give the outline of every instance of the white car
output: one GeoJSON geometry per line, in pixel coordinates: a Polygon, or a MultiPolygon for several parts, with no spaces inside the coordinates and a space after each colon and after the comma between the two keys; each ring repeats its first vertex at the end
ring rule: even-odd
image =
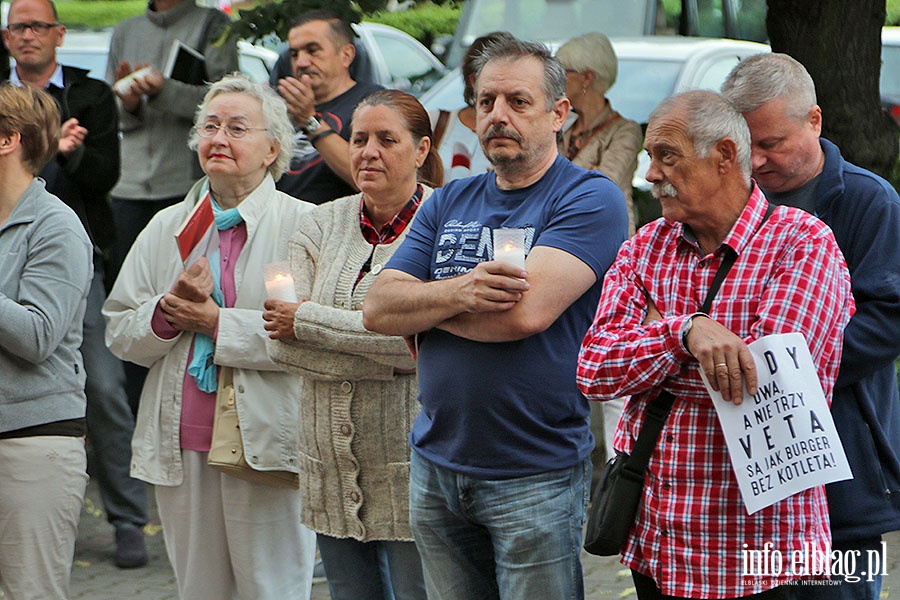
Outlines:
{"type": "Polygon", "coordinates": [[[882,106],[887,110],[897,123],[900,124],[900,27],[883,27],[882,32],[882,39],[881,58],[882,62],[880,74],[880,93],[882,106]]]}
{"type": "Polygon", "coordinates": [[[588,32],[599,31],[611,36],[674,35],[717,37],[763,41],[767,39],[765,20],[767,9],[766,0],[490,0],[465,0],[456,31],[443,56],[447,65],[454,67],[459,65],[466,49],[477,37],[496,30],[508,31],[521,39],[545,41],[563,41],[588,32]]]}
{"type": "MultiPolygon", "coordinates": [[[[357,47],[362,47],[366,58],[355,60],[350,69],[355,79],[375,82],[387,88],[403,90],[417,96],[428,90],[447,73],[447,69],[434,54],[414,38],[401,30],[383,24],[367,22],[352,25],[358,36],[357,47]]],[[[278,50],[280,55],[270,79],[272,83],[279,78],[289,75],[291,70],[286,44],[273,36],[268,36],[259,43],[278,50]]],[[[357,57],[361,56],[358,48],[357,57]]]]}
{"type": "MultiPolygon", "coordinates": [[[[58,62],[65,65],[81,67],[89,70],[89,76],[101,80],[105,80],[111,30],[106,29],[94,31],[67,30],[62,45],[57,51],[58,62]]],[[[243,40],[238,41],[239,67],[253,82],[266,82],[278,56],[275,52],[267,48],[251,44],[243,40]]]]}
{"type": "Polygon", "coordinates": [[[619,60],[619,72],[616,82],[606,95],[614,107],[625,116],[643,124],[647,122],[649,115],[659,102],[670,95],[693,89],[706,89],[718,91],[728,74],[743,58],[770,51],[769,45],[754,42],[714,38],[653,36],[632,38],[613,38],[612,42],[619,60]]]}
{"type": "MultiPolygon", "coordinates": [[[[743,58],[770,50],[768,45],[752,42],[727,39],[672,36],[648,36],[628,38],[610,38],[619,60],[618,78],[607,94],[614,109],[626,117],[645,125],[652,110],[664,99],[673,94],[693,89],[709,89],[718,91],[731,69],[743,58]]],[[[450,110],[463,106],[463,84],[458,68],[453,70],[419,99],[429,111],[440,109],[450,110]]],[[[650,186],[644,177],[649,166],[645,153],[641,153],[633,184],[637,189],[648,190],[650,186]]]]}
{"type": "Polygon", "coordinates": [[[399,29],[378,23],[364,22],[354,27],[367,50],[376,72],[375,81],[388,88],[399,89],[419,96],[430,88],[447,73],[447,69],[431,51],[411,36],[399,29]]]}

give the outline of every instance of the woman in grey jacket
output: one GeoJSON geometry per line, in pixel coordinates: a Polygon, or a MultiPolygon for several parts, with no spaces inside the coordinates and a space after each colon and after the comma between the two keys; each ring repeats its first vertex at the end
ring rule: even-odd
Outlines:
{"type": "Polygon", "coordinates": [[[413,96],[394,90],[381,90],[364,99],[353,114],[350,144],[351,172],[361,193],[315,207],[304,219],[288,247],[299,304],[268,298],[263,316],[273,341],[267,345],[271,358],[282,367],[303,376],[300,461],[303,523],[316,531],[332,600],[425,600],[420,559],[411,534],[408,511],[409,457],[408,433],[419,411],[414,361],[402,339],[367,332],[362,325],[362,305],[367,289],[403,239],[419,205],[432,191],[417,181],[439,186],[444,175],[440,160],[431,145],[431,129],[426,111],[413,96]]]}
{"type": "Polygon", "coordinates": [[[56,153],[61,121],[55,101],[44,92],[5,84],[0,87],[0,325],[0,549],[0,589],[12,600],[28,598],[67,599],[80,511],[86,485],[84,368],[79,350],[82,338],[82,323],[92,271],[92,248],[86,233],[75,213],[56,197],[46,192],[43,181],[34,177],[56,153]]]}

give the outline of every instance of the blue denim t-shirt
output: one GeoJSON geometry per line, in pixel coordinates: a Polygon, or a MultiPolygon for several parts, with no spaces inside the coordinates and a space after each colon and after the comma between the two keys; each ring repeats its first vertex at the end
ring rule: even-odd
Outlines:
{"type": "Polygon", "coordinates": [[[585,458],[594,446],[588,419],[589,405],[574,384],[579,346],[595,314],[603,276],[628,232],[624,198],[618,187],[603,174],[578,168],[560,156],[536,184],[517,190],[500,190],[492,173],[454,181],[438,191],[421,207],[407,238],[387,265],[425,281],[450,278],[470,271],[478,262],[493,259],[492,230],[499,228],[526,228],[526,252],[538,245],[558,248],[580,259],[594,271],[598,280],[545,331],[522,340],[499,343],[474,342],[440,330],[430,330],[420,338],[418,373],[422,409],[409,438],[414,449],[426,458],[443,467],[481,479],[504,479],[571,467],[585,458]]]}

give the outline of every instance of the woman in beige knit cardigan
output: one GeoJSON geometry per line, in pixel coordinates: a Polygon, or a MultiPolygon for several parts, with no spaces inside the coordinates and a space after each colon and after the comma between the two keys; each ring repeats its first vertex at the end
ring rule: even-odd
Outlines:
{"type": "Polygon", "coordinates": [[[318,206],[305,217],[290,244],[291,269],[300,304],[267,299],[263,316],[272,339],[268,346],[270,357],[285,369],[302,375],[300,460],[303,522],[317,533],[332,600],[425,599],[420,561],[409,525],[408,502],[409,470],[408,434],[419,410],[414,362],[403,339],[371,333],[363,329],[361,309],[366,291],[403,238],[419,204],[431,195],[431,187],[442,184],[443,167],[431,144],[432,133],[427,113],[414,97],[395,90],[381,90],[364,99],[353,113],[350,143],[351,171],[361,193],[318,206]]]}

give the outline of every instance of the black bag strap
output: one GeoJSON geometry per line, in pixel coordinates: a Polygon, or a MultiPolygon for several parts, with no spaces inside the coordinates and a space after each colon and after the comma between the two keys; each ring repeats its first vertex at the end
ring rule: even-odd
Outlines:
{"type": "MultiPolygon", "coordinates": [[[[646,469],[660,433],[676,398],[671,392],[663,391],[653,400],[649,402],[645,411],[645,418],[640,432],[628,460],[623,468],[623,476],[627,476],[642,482],[646,469]]],[[[721,264],[715,275],[700,312],[708,313],[711,307],[712,302],[720,287],[737,258],[736,252],[729,247],[725,251],[725,255],[721,264]]],[[[759,227],[763,225],[774,210],[775,206],[770,203],[759,227]]]]}

